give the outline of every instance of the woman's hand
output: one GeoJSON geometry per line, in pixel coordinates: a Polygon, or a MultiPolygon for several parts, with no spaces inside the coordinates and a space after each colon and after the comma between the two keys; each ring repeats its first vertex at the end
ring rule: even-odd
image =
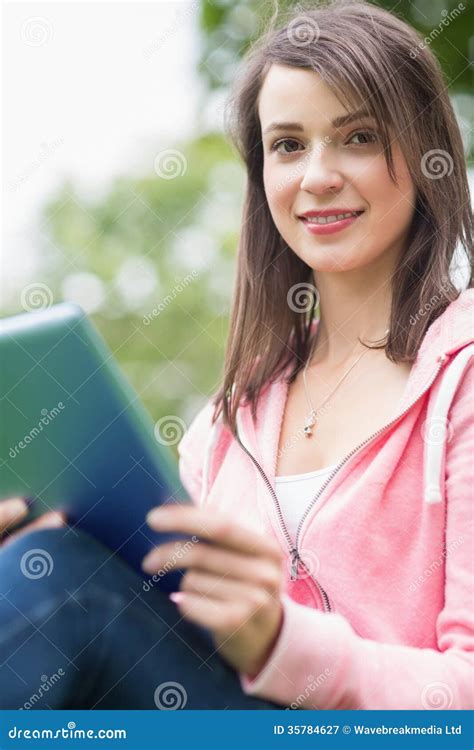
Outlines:
{"type": "MultiPolygon", "coordinates": [[[[210,630],[219,653],[235,669],[253,676],[258,673],[265,663],[280,632],[283,616],[283,609],[280,597],[284,578],[283,570],[284,554],[274,541],[238,524],[230,516],[186,505],[169,506],[152,509],[146,518],[150,527],[158,531],[182,532],[197,540],[184,542],[175,567],[188,569],[182,580],[179,594],[174,600],[184,617],[210,630]]],[[[176,559],[176,542],[161,544],[149,553],[142,562],[143,569],[151,575],[176,559]]]]}
{"type": "Polygon", "coordinates": [[[6,544],[13,539],[36,529],[56,527],[64,525],[65,519],[61,514],[53,511],[45,514],[16,532],[11,533],[10,530],[17,524],[21,522],[28,513],[28,508],[27,504],[23,498],[9,498],[0,501],[0,544],[6,544]],[[7,532],[10,532],[6,537],[7,532]]]}

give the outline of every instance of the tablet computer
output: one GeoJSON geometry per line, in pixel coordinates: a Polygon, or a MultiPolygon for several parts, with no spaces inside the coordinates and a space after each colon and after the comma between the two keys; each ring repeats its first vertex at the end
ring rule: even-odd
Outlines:
{"type": "MultiPolygon", "coordinates": [[[[73,535],[75,528],[86,531],[123,558],[145,578],[141,565],[142,559],[152,547],[165,541],[187,539],[181,534],[162,534],[152,531],[146,523],[146,514],[152,507],[170,502],[190,502],[179,478],[178,465],[169,447],[156,439],[154,423],[120,369],[107,345],[80,306],[70,303],[62,303],[41,311],[25,313],[0,320],[0,498],[19,496],[27,498],[31,512],[28,520],[52,509],[65,512],[73,535]]],[[[175,569],[154,576],[154,584],[168,591],[177,589],[184,571],[175,569]]]]}

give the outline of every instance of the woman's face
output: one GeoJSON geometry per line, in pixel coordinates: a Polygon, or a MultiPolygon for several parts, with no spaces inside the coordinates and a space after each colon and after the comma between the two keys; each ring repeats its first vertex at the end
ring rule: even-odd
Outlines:
{"type": "Polygon", "coordinates": [[[345,271],[368,266],[382,260],[395,263],[412,220],[415,202],[415,189],[402,153],[397,143],[392,141],[396,184],[390,177],[374,120],[364,115],[348,120],[350,114],[315,71],[274,64],[268,71],[260,92],[258,107],[262,133],[264,156],[264,186],[269,207],[277,229],[290,248],[314,271],[345,271]],[[316,213],[311,221],[301,216],[307,212],[321,212],[331,220],[322,224],[316,213]],[[334,216],[349,213],[358,215],[334,221],[334,216]]]}

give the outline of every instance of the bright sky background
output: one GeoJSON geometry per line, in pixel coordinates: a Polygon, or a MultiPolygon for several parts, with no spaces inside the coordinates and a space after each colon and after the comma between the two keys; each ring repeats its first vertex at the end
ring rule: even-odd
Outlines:
{"type": "Polygon", "coordinates": [[[196,111],[201,88],[195,71],[198,54],[197,2],[68,2],[6,3],[3,7],[3,58],[4,76],[3,111],[3,245],[5,253],[2,264],[4,290],[34,275],[38,238],[37,229],[41,207],[66,176],[90,195],[105,190],[114,176],[121,173],[144,173],[152,171],[154,158],[160,150],[173,147],[177,139],[196,133],[196,111]]]}

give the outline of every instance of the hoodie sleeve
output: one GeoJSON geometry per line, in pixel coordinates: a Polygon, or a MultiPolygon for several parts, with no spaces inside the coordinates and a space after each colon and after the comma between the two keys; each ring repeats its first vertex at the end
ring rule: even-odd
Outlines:
{"type": "Polygon", "coordinates": [[[316,709],[464,709],[474,709],[474,591],[473,521],[474,515],[474,497],[472,475],[474,452],[474,366],[467,369],[453,402],[450,417],[452,432],[446,451],[446,550],[444,607],[439,614],[436,624],[437,648],[423,648],[382,643],[359,636],[344,617],[336,613],[327,613],[304,606],[283,595],[284,619],[278,639],[264,667],[253,678],[243,673],[238,674],[243,692],[293,708],[316,709]]]}
{"type": "Polygon", "coordinates": [[[206,466],[208,446],[212,431],[212,415],[215,407],[210,399],[197,413],[178,444],[179,466],[180,479],[190,498],[195,505],[199,505],[201,500],[202,487],[206,466]]]}

